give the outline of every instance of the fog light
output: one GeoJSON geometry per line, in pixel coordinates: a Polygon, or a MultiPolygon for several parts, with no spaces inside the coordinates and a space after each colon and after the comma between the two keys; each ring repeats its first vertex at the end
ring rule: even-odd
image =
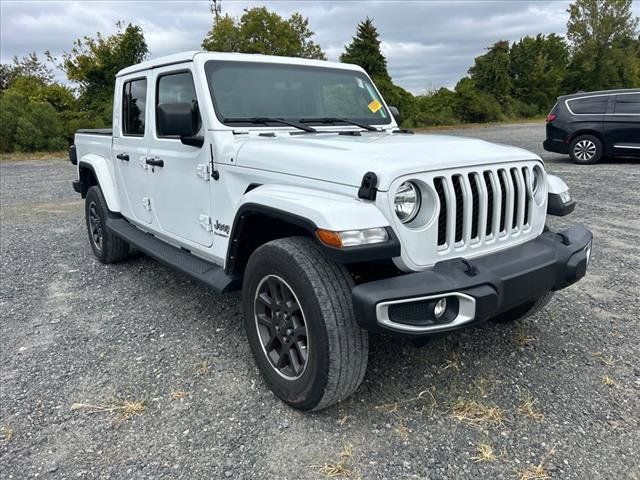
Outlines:
{"type": "Polygon", "coordinates": [[[446,312],[447,306],[447,299],[445,298],[440,298],[442,299],[438,300],[434,307],[434,312],[433,310],[434,316],[437,320],[438,319],[446,312]]]}

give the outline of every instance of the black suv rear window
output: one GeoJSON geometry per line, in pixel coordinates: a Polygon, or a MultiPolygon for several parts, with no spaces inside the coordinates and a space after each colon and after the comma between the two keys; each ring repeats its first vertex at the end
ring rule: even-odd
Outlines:
{"type": "Polygon", "coordinates": [[[575,114],[602,114],[606,113],[607,105],[610,96],[606,96],[586,97],[587,98],[569,99],[567,102],[570,110],[575,114]]]}
{"type": "Polygon", "coordinates": [[[619,114],[640,114],[640,93],[620,95],[619,94],[616,98],[614,113],[619,114]]]}

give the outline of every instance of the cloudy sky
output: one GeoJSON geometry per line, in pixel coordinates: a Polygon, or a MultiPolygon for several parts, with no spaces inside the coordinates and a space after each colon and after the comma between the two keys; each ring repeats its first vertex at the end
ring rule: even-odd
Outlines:
{"type": "MultiPolygon", "coordinates": [[[[369,15],[378,27],[390,72],[395,82],[415,93],[442,86],[452,87],[486,46],[500,39],[516,40],[528,34],[551,33],[565,34],[568,1],[414,1],[268,1],[264,2],[222,0],[222,12],[241,16],[243,8],[264,5],[286,17],[296,10],[308,17],[317,41],[331,60],[336,60],[353,35],[358,22],[369,15]]],[[[202,39],[210,28],[212,20],[207,1],[111,1],[107,2],[47,1],[13,1],[1,0],[0,5],[1,34],[0,43],[1,62],[8,62],[15,55],[21,56],[33,50],[39,54],[46,50],[56,54],[69,49],[74,39],[97,32],[111,33],[117,20],[140,24],[144,30],[152,57],[188,50],[199,49],[202,39]]],[[[640,2],[635,2],[633,9],[640,15],[640,2]]]]}

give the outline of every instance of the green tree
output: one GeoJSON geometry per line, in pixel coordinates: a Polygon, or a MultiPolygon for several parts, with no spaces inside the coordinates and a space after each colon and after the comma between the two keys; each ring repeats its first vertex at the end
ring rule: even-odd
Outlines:
{"type": "Polygon", "coordinates": [[[511,114],[511,106],[512,100],[511,96],[512,86],[512,82],[510,72],[510,47],[508,41],[501,40],[495,43],[487,49],[487,53],[475,58],[474,64],[468,71],[473,82],[475,89],[495,97],[507,114],[511,114]]]}
{"type": "Polygon", "coordinates": [[[561,85],[565,77],[569,56],[568,48],[564,39],[554,34],[546,36],[539,34],[535,37],[527,36],[512,45],[510,53],[510,74],[512,81],[512,95],[516,103],[516,115],[525,117],[547,112],[561,93],[561,85]]]}
{"type": "Polygon", "coordinates": [[[148,48],[141,27],[129,23],[126,27],[119,21],[116,33],[105,37],[101,33],[97,33],[95,38],[87,37],[76,40],[71,51],[63,54],[59,66],[67,75],[70,80],[78,84],[80,105],[83,110],[90,111],[97,116],[100,124],[105,125],[110,125],[116,73],[122,69],[142,61],[148,56],[148,48]]]}
{"type": "Polygon", "coordinates": [[[210,51],[250,53],[308,58],[326,60],[326,56],[319,46],[313,40],[314,32],[310,30],[308,20],[296,12],[287,19],[274,12],[270,12],[266,7],[256,7],[246,10],[240,19],[235,19],[227,14],[223,17],[218,19],[202,41],[203,49],[210,51]]]}
{"type": "Polygon", "coordinates": [[[53,71],[44,62],[40,61],[35,51],[21,58],[14,56],[13,60],[11,64],[0,64],[0,91],[5,90],[10,87],[13,81],[20,77],[30,77],[38,79],[46,83],[51,83],[53,80],[53,71]]]}
{"type": "Polygon", "coordinates": [[[387,103],[397,107],[406,120],[414,117],[415,104],[413,95],[401,87],[394,84],[387,70],[387,61],[381,51],[378,31],[371,19],[367,18],[358,24],[356,35],[349,44],[345,46],[345,50],[340,57],[341,62],[359,65],[366,71],[375,83],[387,103]]]}
{"type": "Polygon", "coordinates": [[[355,64],[361,66],[371,77],[378,78],[390,77],[387,70],[387,61],[381,51],[378,31],[371,18],[367,18],[358,24],[357,29],[356,36],[352,38],[351,43],[345,46],[345,52],[340,55],[340,62],[355,64]]]}
{"type": "Polygon", "coordinates": [[[568,9],[570,16],[567,26],[567,37],[570,43],[572,56],[564,86],[567,91],[584,90],[594,90],[640,86],[640,37],[638,33],[639,18],[633,16],[631,9],[632,0],[576,0],[568,9]]]}

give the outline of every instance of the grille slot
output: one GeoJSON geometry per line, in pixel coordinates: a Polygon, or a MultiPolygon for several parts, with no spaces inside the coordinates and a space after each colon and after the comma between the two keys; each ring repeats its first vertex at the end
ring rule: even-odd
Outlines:
{"type": "Polygon", "coordinates": [[[464,247],[471,243],[514,235],[521,231],[527,231],[532,224],[533,196],[530,186],[532,167],[521,167],[499,168],[461,174],[444,175],[434,178],[433,183],[439,204],[437,244],[439,250],[464,247]]]}
{"type": "Polygon", "coordinates": [[[440,209],[438,219],[438,247],[442,246],[446,244],[446,236],[447,214],[447,202],[445,194],[445,188],[444,184],[445,180],[441,177],[434,178],[434,185],[438,198],[440,209]]]}

